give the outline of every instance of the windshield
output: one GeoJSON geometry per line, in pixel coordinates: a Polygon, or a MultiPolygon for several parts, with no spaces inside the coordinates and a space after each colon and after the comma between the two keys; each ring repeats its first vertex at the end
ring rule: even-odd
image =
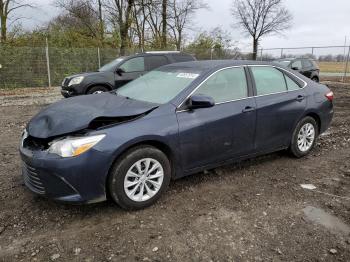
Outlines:
{"type": "Polygon", "coordinates": [[[285,67],[288,67],[291,61],[289,60],[276,60],[278,61],[274,61],[281,65],[285,67]]]}
{"type": "Polygon", "coordinates": [[[117,59],[116,59],[105,65],[101,67],[98,71],[103,72],[109,71],[113,71],[115,70],[117,65],[125,59],[122,57],[117,59]]]}
{"type": "Polygon", "coordinates": [[[199,72],[177,69],[178,70],[166,71],[152,71],[137,79],[123,86],[117,90],[117,94],[134,99],[158,104],[164,104],[168,102],[172,99],[188,86],[192,82],[199,76],[199,72]]]}

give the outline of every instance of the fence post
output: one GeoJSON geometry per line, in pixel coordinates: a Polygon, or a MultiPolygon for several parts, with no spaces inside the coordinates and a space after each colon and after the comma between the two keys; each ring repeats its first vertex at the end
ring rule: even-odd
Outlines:
{"type": "Polygon", "coordinates": [[[350,44],[349,47],[347,56],[345,68],[343,77],[342,82],[345,82],[346,80],[348,67],[350,56],[350,44]]]}
{"type": "Polygon", "coordinates": [[[101,67],[101,62],[100,53],[100,49],[98,46],[97,50],[98,60],[98,65],[100,69],[101,67]]]}
{"type": "Polygon", "coordinates": [[[283,48],[281,48],[281,54],[280,58],[284,57],[283,56],[283,48]]]}
{"type": "Polygon", "coordinates": [[[50,66],[49,51],[48,39],[46,36],[46,58],[47,66],[48,82],[50,89],[51,87],[51,79],[50,66]]]}
{"type": "Polygon", "coordinates": [[[314,56],[314,47],[312,47],[312,56],[314,56]]]}
{"type": "Polygon", "coordinates": [[[260,57],[261,55],[260,60],[263,61],[263,48],[261,48],[260,55],[260,57]]]}

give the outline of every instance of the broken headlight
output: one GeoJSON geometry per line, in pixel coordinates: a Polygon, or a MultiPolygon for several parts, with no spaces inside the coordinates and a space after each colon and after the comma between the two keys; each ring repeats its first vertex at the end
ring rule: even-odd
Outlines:
{"type": "Polygon", "coordinates": [[[28,137],[28,133],[26,129],[24,129],[23,133],[22,131],[21,143],[21,147],[25,146],[24,145],[24,140],[28,137]]]}
{"type": "Polygon", "coordinates": [[[62,157],[71,157],[80,155],[90,149],[104,138],[106,136],[103,134],[99,135],[90,136],[78,137],[68,137],[61,139],[55,140],[50,143],[50,146],[48,152],[51,153],[56,154],[62,157]]]}

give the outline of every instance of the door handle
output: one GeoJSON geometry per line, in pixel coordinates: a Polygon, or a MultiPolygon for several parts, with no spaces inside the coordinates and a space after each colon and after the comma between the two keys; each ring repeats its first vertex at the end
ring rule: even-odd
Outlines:
{"type": "Polygon", "coordinates": [[[296,99],[296,101],[300,102],[304,100],[305,98],[306,97],[302,95],[298,95],[296,99]]]}
{"type": "Polygon", "coordinates": [[[246,106],[242,111],[242,113],[246,113],[251,112],[255,110],[255,108],[250,106],[246,106]]]}

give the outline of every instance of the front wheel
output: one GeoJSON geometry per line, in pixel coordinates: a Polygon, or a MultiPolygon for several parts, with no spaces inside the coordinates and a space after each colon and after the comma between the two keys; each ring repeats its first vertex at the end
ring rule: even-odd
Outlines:
{"type": "Polygon", "coordinates": [[[314,118],[308,116],[308,117],[303,118],[298,124],[293,133],[292,141],[290,146],[290,150],[291,152],[294,156],[299,158],[307,155],[311,151],[315,144],[316,140],[318,136],[318,127],[317,123],[314,118]]]}
{"type": "Polygon", "coordinates": [[[109,178],[108,185],[109,193],[113,200],[123,208],[129,210],[141,209],[151,205],[157,201],[161,195],[167,188],[170,182],[171,174],[171,170],[170,163],[167,157],[163,152],[152,146],[140,146],[128,151],[116,162],[111,171],[109,178]]]}
{"type": "Polygon", "coordinates": [[[87,93],[88,94],[98,94],[103,93],[109,91],[108,88],[107,88],[103,86],[95,86],[91,88],[90,88],[87,93]]]}

